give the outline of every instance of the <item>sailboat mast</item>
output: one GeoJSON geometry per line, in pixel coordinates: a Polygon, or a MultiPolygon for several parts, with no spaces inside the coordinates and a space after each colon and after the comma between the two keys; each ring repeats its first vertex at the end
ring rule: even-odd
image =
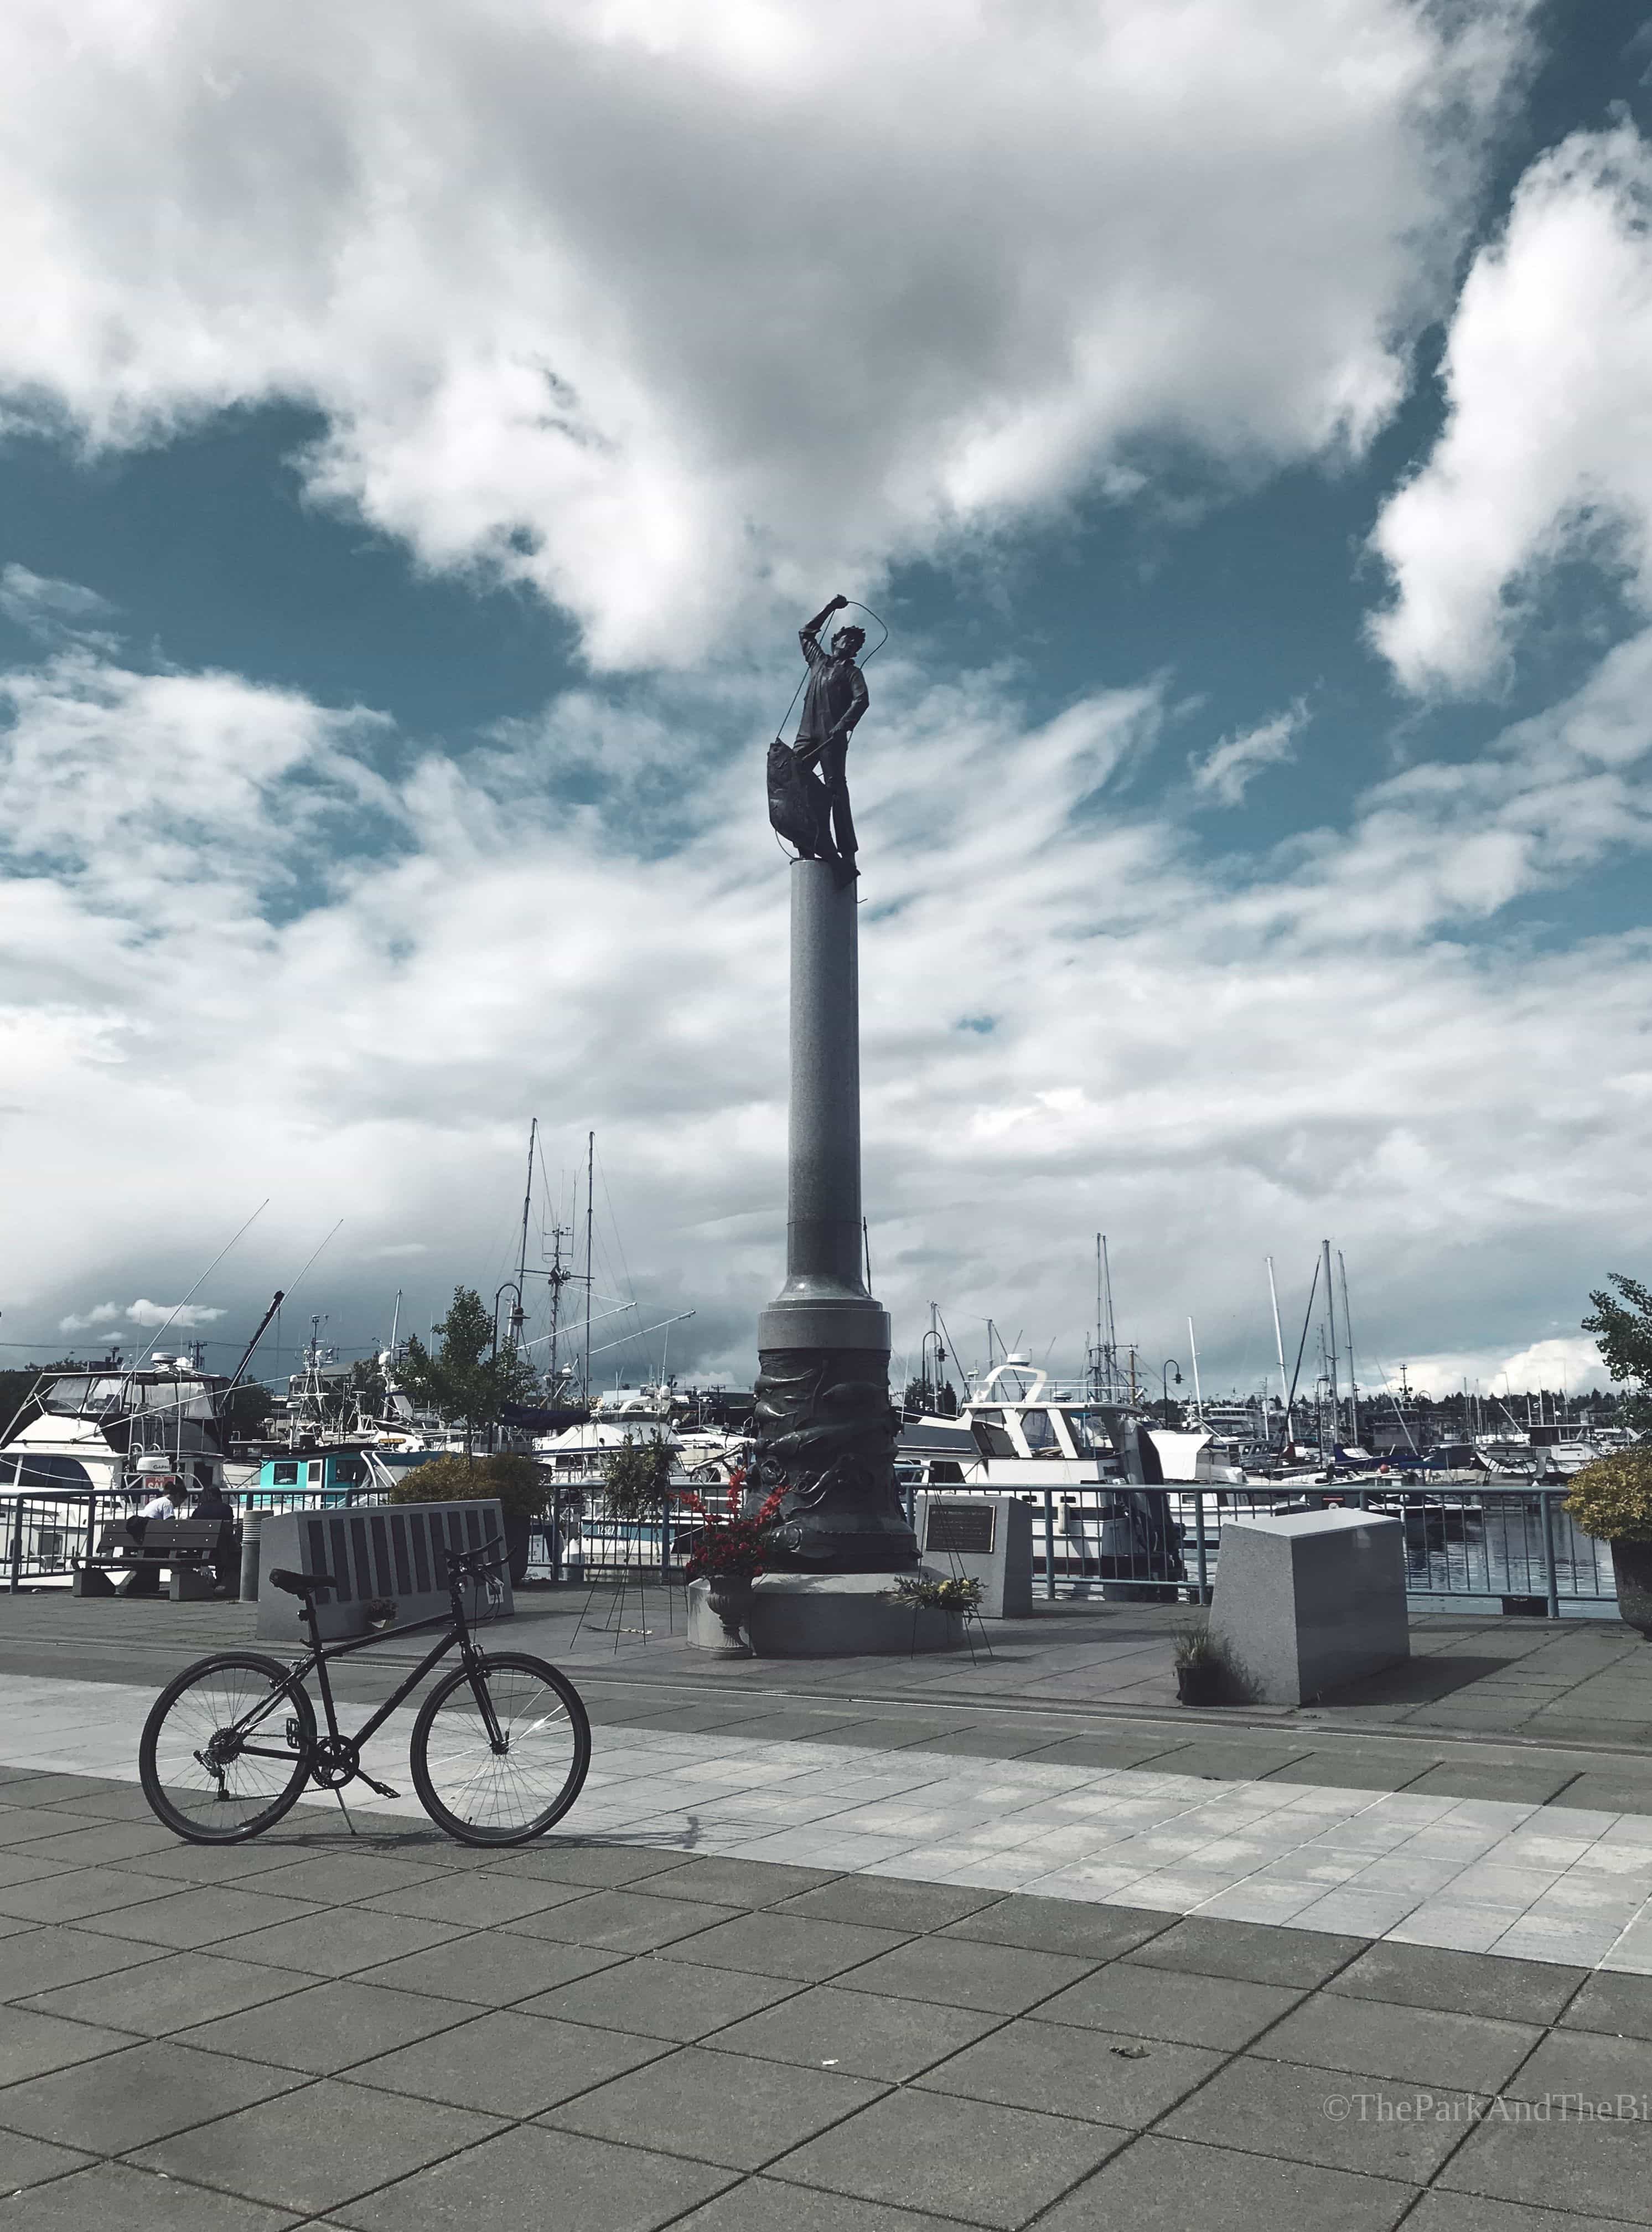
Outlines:
{"type": "Polygon", "coordinates": [[[1187,1320],[1189,1347],[1194,1383],[1195,1415],[1202,1424],[1202,1406],[1194,1322],[1190,1316],[1187,1320]]]}
{"type": "MultiPolygon", "coordinates": [[[[1330,1240],[1322,1240],[1323,1270],[1325,1278],[1327,1334],[1325,1358],[1330,1385],[1333,1444],[1340,1426],[1339,1413],[1340,1396],[1334,1297],[1331,1271],[1330,1240]]],[[[1328,1462],[1331,1452],[1326,1452],[1328,1462]]]]}
{"type": "Polygon", "coordinates": [[[1281,1329],[1273,1259],[1270,1255],[1266,1258],[1273,1325],[1276,1337],[1276,1350],[1279,1368],[1282,1395],[1286,1398],[1285,1431],[1287,1444],[1294,1440],[1290,1392],[1287,1388],[1281,1329]]]}
{"type": "Polygon", "coordinates": [[[1357,1391],[1345,1267],[1343,1252],[1338,1249],[1338,1263],[1341,1287],[1344,1338],[1346,1346],[1350,1393],[1351,1439],[1357,1444],[1360,1441],[1357,1412],[1357,1391]]]}
{"type": "Polygon", "coordinates": [[[534,1164],[536,1139],[537,1120],[531,1119],[516,1281],[515,1299],[509,1321],[509,1345],[513,1352],[519,1350],[525,1321],[524,1299],[534,1164]]]}
{"type": "Polygon", "coordinates": [[[586,1241],[586,1295],[583,1392],[583,1400],[588,1406],[591,1392],[590,1383],[593,1216],[594,1130],[588,1132],[587,1152],[587,1204],[586,1241]]]}

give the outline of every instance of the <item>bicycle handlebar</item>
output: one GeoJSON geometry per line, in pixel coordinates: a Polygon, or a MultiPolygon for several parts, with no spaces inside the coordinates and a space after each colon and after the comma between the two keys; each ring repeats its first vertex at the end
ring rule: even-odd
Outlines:
{"type": "Polygon", "coordinates": [[[481,1580],[489,1567],[503,1566],[509,1554],[504,1536],[499,1535],[469,1550],[456,1551],[445,1545],[437,1546],[448,1573],[450,1583],[459,1575],[465,1574],[475,1580],[481,1580]],[[502,1554],[496,1557],[492,1553],[502,1554]]]}

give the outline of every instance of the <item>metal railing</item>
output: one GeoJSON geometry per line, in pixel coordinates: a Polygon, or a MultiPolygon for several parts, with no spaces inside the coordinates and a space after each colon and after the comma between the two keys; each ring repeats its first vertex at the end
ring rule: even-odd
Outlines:
{"type": "MultiPolygon", "coordinates": [[[[0,1556],[3,1557],[4,1587],[13,1594],[28,1586],[65,1580],[73,1574],[75,1560],[94,1557],[101,1530],[135,1508],[126,1496],[94,1490],[23,1490],[0,1499],[0,1556]]],[[[239,1513],[335,1509],[384,1502],[382,1495],[375,1489],[282,1489],[230,1491],[227,1498],[239,1513]]]]}
{"type": "MultiPolygon", "coordinates": [[[[1558,1618],[1567,1606],[1616,1602],[1610,1544],[1584,1534],[1563,1508],[1569,1487],[1396,1489],[1344,1483],[1312,1489],[1121,1485],[1076,1490],[1053,1489],[1021,1499],[1033,1505],[1034,1575],[1047,1599],[1062,1590],[1116,1600],[1207,1602],[1219,1567],[1223,1524],[1233,1519],[1312,1509],[1362,1509],[1398,1518],[1404,1526],[1407,1596],[1558,1618]]],[[[962,1498],[985,1491],[965,1486],[930,1492],[962,1498]]]]}

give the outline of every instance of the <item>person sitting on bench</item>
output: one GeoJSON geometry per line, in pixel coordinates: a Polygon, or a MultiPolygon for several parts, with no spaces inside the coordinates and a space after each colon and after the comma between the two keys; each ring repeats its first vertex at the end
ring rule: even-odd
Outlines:
{"type": "Polygon", "coordinates": [[[236,1515],[234,1507],[229,1502],[214,1480],[211,1480],[197,1499],[188,1515],[198,1520],[217,1520],[221,1523],[218,1546],[212,1555],[211,1560],[217,1586],[224,1593],[235,1594],[238,1586],[238,1554],[233,1532],[236,1515]]]}
{"type": "MultiPolygon", "coordinates": [[[[173,1470],[172,1461],[164,1456],[151,1455],[137,1460],[135,1490],[146,1498],[126,1522],[126,1531],[136,1545],[142,1545],[150,1519],[169,1520],[184,1515],[186,1506],[183,1488],[173,1470]]],[[[159,1571],[152,1567],[133,1572],[122,1593],[133,1596],[151,1596],[159,1594],[159,1571]]]]}

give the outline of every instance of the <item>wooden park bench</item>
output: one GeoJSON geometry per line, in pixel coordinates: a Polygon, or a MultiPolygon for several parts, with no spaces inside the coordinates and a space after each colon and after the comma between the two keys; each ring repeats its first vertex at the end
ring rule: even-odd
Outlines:
{"type": "Polygon", "coordinates": [[[233,1528],[217,1518],[130,1519],[123,1516],[105,1526],[94,1555],[75,1558],[72,1592],[76,1596],[159,1596],[159,1573],[170,1573],[169,1599],[174,1602],[212,1598],[217,1584],[216,1561],[224,1557],[233,1528]],[[117,1583],[110,1574],[124,1575],[117,1583]]]}

